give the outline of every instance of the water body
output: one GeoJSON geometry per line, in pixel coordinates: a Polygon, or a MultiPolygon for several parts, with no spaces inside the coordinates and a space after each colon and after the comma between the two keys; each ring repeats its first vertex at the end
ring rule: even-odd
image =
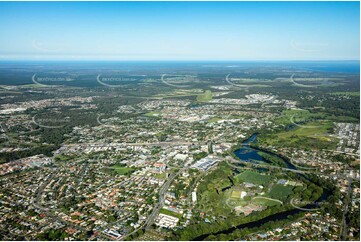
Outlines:
{"type": "Polygon", "coordinates": [[[223,192],[231,188],[233,186],[228,186],[226,187],[221,189],[222,193],[223,192]]]}
{"type": "MultiPolygon", "coordinates": [[[[196,241],[200,241],[206,239],[209,235],[229,234],[235,231],[235,230],[247,228],[249,229],[261,226],[269,222],[281,220],[285,219],[289,216],[295,215],[301,212],[305,212],[297,209],[290,210],[271,215],[259,220],[243,224],[224,230],[214,233],[205,234],[197,237],[192,240],[196,241]]],[[[264,159],[261,156],[254,154],[261,150],[253,148],[248,145],[256,141],[257,135],[255,134],[248,139],[242,143],[242,147],[235,151],[236,156],[242,160],[253,163],[252,159],[259,158],[262,163],[264,159]]],[[[307,209],[312,209],[317,208],[319,203],[327,199],[330,194],[325,188],[322,196],[313,204],[311,204],[301,207],[307,209]]],[[[297,170],[298,169],[286,160],[278,156],[280,158],[287,164],[288,168],[297,170]]],[[[270,154],[277,156],[277,155],[271,152],[267,152],[270,154]]],[[[301,173],[297,175],[303,176],[301,173]]]]}
{"type": "Polygon", "coordinates": [[[253,134],[250,138],[243,142],[241,147],[233,153],[241,160],[254,164],[259,164],[266,163],[270,164],[272,163],[268,161],[258,154],[258,152],[262,151],[263,152],[278,158],[282,159],[287,168],[297,170],[297,169],[293,164],[274,153],[273,152],[257,149],[250,146],[253,143],[257,141],[257,134],[253,134]]]}
{"type": "Polygon", "coordinates": [[[242,143],[242,147],[241,147],[233,153],[243,161],[249,162],[255,164],[262,163],[269,163],[268,161],[258,154],[258,150],[255,149],[249,146],[253,143],[257,141],[256,140],[257,135],[255,134],[248,139],[242,143]]]}

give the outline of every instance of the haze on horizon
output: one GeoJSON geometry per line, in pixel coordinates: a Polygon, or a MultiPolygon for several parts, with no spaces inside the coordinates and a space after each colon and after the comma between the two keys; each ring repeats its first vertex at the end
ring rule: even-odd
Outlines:
{"type": "Polygon", "coordinates": [[[0,2],[0,27],[2,34],[0,41],[0,60],[360,60],[360,55],[360,6],[359,2],[61,2],[0,2]]]}

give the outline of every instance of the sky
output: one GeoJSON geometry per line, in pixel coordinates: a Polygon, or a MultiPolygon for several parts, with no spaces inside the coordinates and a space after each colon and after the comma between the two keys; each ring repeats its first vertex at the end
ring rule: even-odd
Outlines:
{"type": "Polygon", "coordinates": [[[0,2],[0,60],[351,60],[360,60],[360,2],[0,2]]]}

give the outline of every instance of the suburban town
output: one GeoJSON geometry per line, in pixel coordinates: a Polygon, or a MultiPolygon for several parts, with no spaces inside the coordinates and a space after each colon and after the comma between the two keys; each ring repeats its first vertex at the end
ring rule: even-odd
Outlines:
{"type": "Polygon", "coordinates": [[[360,241],[360,1],[132,1],[11,1],[0,1],[0,198],[0,241],[360,241]]]}
{"type": "MultiPolygon", "coordinates": [[[[156,233],[159,238],[166,238],[169,230],[181,230],[203,217],[205,223],[212,223],[212,216],[205,218],[205,214],[197,206],[199,194],[197,188],[204,175],[211,172],[225,162],[231,166],[237,166],[231,159],[230,152],[234,146],[254,133],[261,129],[273,130],[278,116],[269,111],[269,106],[278,106],[286,110],[298,112],[299,108],[289,100],[280,99],[272,95],[251,94],[237,101],[220,98],[198,107],[192,107],[190,102],[175,99],[143,101],[136,105],[122,105],[117,108],[117,113],[126,114],[146,114],[126,120],[99,114],[95,117],[97,124],[93,126],[74,126],[67,139],[50,157],[42,154],[18,159],[11,162],[0,164],[1,186],[0,200],[1,224],[1,231],[9,231],[2,239],[23,238],[29,240],[46,238],[41,236],[59,231],[62,240],[121,240],[133,238],[152,238],[151,234],[156,233]],[[261,104],[259,112],[248,105],[261,104]]],[[[339,140],[335,151],[323,150],[311,150],[273,145],[263,145],[262,147],[289,158],[294,166],[306,168],[305,172],[313,172],[326,179],[330,178],[335,181],[342,197],[348,197],[349,186],[353,186],[349,209],[358,209],[360,189],[351,184],[351,179],[359,180],[359,170],[355,169],[353,164],[332,160],[333,154],[343,154],[359,159],[359,124],[334,122],[335,130],[333,137],[339,140]]],[[[86,98],[75,97],[65,99],[24,102],[1,105],[2,113],[12,117],[2,124],[2,137],[7,138],[4,127],[8,130],[21,125],[31,129],[35,126],[58,129],[43,123],[50,123],[46,116],[38,119],[27,117],[26,110],[41,110],[48,107],[78,105],[76,109],[95,109],[94,97],[86,98]]],[[[282,239],[297,239],[300,233],[315,234],[308,240],[319,239],[326,233],[329,239],[336,239],[342,226],[330,215],[323,217],[317,212],[308,212],[305,217],[282,228],[275,228],[267,232],[248,235],[242,239],[256,240],[273,238],[282,239]]],[[[239,196],[241,200],[248,196],[264,194],[262,185],[259,190],[255,190],[252,182],[246,181],[243,192],[232,191],[232,197],[239,196]]],[[[266,210],[267,206],[251,205],[234,207],[234,213],[243,213],[247,218],[252,212],[266,210]]],[[[34,141],[41,137],[19,135],[20,141],[26,143],[28,138],[34,141]]],[[[20,151],[16,147],[3,147],[1,153],[20,151]]],[[[297,182],[279,180],[277,184],[285,184],[297,186],[297,182]]],[[[263,167],[268,167],[268,163],[257,163],[263,167]]],[[[339,208],[344,208],[340,199],[339,208]]],[[[58,120],[61,125],[63,120],[58,120]]]]}

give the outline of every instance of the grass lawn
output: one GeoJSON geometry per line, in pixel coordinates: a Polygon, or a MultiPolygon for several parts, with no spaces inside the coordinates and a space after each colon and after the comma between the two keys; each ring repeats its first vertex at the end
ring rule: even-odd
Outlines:
{"type": "Polygon", "coordinates": [[[319,113],[312,114],[307,111],[301,110],[288,110],[282,113],[281,117],[277,118],[277,124],[284,124],[288,125],[292,124],[292,121],[298,125],[291,129],[287,131],[282,131],[265,136],[259,136],[259,142],[268,145],[282,146],[293,147],[308,147],[323,149],[330,149],[335,148],[338,141],[338,139],[329,135],[333,127],[333,121],[330,120],[331,116],[329,116],[319,113]],[[316,119],[312,122],[311,119],[316,119]]]}
{"type": "Polygon", "coordinates": [[[60,154],[59,153],[56,157],[55,155],[55,160],[66,161],[70,159],[71,159],[71,157],[60,154]]]}
{"type": "Polygon", "coordinates": [[[209,118],[208,122],[211,123],[217,122],[224,119],[218,117],[214,117],[210,119],[209,118]]]}
{"type": "Polygon", "coordinates": [[[264,186],[269,184],[272,179],[272,177],[268,175],[262,175],[259,173],[251,171],[245,171],[235,176],[235,179],[239,182],[247,182],[252,183],[258,185],[262,185],[264,186]]]}
{"type": "Polygon", "coordinates": [[[280,201],[285,201],[289,195],[293,194],[293,186],[284,186],[280,184],[275,184],[277,185],[274,185],[268,195],[272,198],[282,200],[280,201]]]}
{"type": "MultiPolygon", "coordinates": [[[[328,122],[335,121],[343,122],[348,121],[358,121],[358,120],[352,117],[344,116],[336,116],[328,114],[321,112],[314,112],[312,113],[307,110],[284,110],[281,116],[277,117],[274,121],[276,124],[281,125],[288,125],[292,124],[292,120],[296,123],[303,123],[305,124],[301,124],[306,126],[308,125],[312,125],[308,122],[315,122],[319,123],[330,121],[328,122]]],[[[350,96],[359,96],[359,92],[339,92],[340,93],[350,93],[350,95],[350,96]],[[353,93],[353,95],[351,95],[351,93],[353,93]]]]}
{"type": "Polygon", "coordinates": [[[110,169],[114,169],[118,174],[122,175],[126,175],[132,173],[134,170],[132,168],[126,167],[119,165],[114,165],[110,167],[110,169]]]}
{"type": "Polygon", "coordinates": [[[231,194],[231,198],[240,198],[241,194],[241,190],[235,190],[237,189],[233,190],[231,194]]]}
{"type": "Polygon", "coordinates": [[[360,92],[333,92],[329,94],[334,95],[350,96],[360,96],[360,92]]]}
{"type": "Polygon", "coordinates": [[[146,113],[145,116],[149,117],[160,116],[160,113],[158,112],[148,112],[150,113],[146,113]]]}
{"type": "Polygon", "coordinates": [[[207,102],[211,100],[212,100],[213,95],[212,92],[213,91],[207,90],[203,93],[198,95],[197,97],[197,101],[200,102],[207,102]]]}
{"type": "Polygon", "coordinates": [[[167,98],[180,97],[188,97],[197,96],[203,93],[203,90],[201,89],[189,89],[191,90],[185,89],[178,89],[170,92],[166,92],[157,94],[153,97],[161,99],[167,98]]]}
{"type": "Polygon", "coordinates": [[[182,217],[182,214],[177,213],[166,209],[164,208],[163,207],[160,211],[160,213],[175,217],[180,218],[182,217]]]}
{"type": "Polygon", "coordinates": [[[258,205],[263,206],[272,206],[281,205],[281,203],[279,202],[270,200],[263,198],[259,197],[261,198],[256,198],[252,199],[252,202],[258,205]]]}
{"type": "Polygon", "coordinates": [[[329,116],[328,119],[329,120],[336,122],[359,122],[357,118],[346,116],[329,116]]]}
{"type": "Polygon", "coordinates": [[[287,125],[292,124],[291,120],[293,117],[294,122],[305,121],[312,118],[313,119],[325,119],[327,115],[326,115],[322,113],[311,113],[307,110],[286,110],[282,112],[282,115],[275,119],[275,123],[278,124],[283,125],[287,125]]]}
{"type": "Polygon", "coordinates": [[[296,128],[290,131],[279,133],[278,136],[286,138],[288,138],[293,135],[304,136],[312,136],[319,135],[323,136],[328,135],[328,130],[332,128],[333,126],[334,125],[330,122],[326,121],[322,122],[311,122],[296,128]]]}
{"type": "Polygon", "coordinates": [[[162,173],[158,174],[154,174],[156,175],[154,177],[158,179],[165,179],[166,177],[166,173],[162,173]]]}
{"type": "Polygon", "coordinates": [[[291,143],[296,141],[300,139],[302,140],[313,138],[313,139],[317,139],[321,142],[337,142],[337,139],[333,138],[334,137],[329,136],[328,130],[332,129],[333,125],[332,122],[324,121],[326,122],[315,122],[307,123],[307,125],[302,126],[286,132],[282,132],[277,134],[278,138],[282,140],[286,140],[291,143]]]}

